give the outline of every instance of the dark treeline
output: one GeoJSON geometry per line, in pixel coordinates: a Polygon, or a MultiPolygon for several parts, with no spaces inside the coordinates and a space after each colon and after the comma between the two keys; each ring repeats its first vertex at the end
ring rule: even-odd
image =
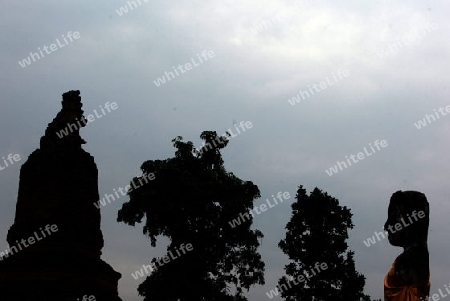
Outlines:
{"type": "MultiPolygon", "coordinates": [[[[248,299],[243,294],[252,286],[265,284],[264,277],[265,265],[258,251],[263,234],[260,230],[252,230],[253,214],[249,214],[253,208],[254,201],[260,197],[259,188],[250,181],[244,181],[225,169],[220,150],[228,145],[227,136],[218,136],[215,131],[205,131],[200,136],[205,144],[200,150],[195,149],[192,141],[184,142],[180,136],[171,141],[176,149],[174,158],[162,160],[150,160],[143,163],[141,169],[143,174],[131,180],[138,181],[150,174],[156,175],[154,180],[128,191],[129,199],[118,212],[118,221],[131,225],[144,222],[143,233],[150,238],[152,247],[156,246],[157,236],[162,235],[170,240],[165,258],[153,258],[151,265],[144,268],[147,278],[138,286],[138,291],[145,301],[156,300],[178,301],[193,300],[243,301],[248,299]]],[[[353,252],[347,246],[348,230],[353,228],[350,209],[339,205],[339,201],[316,187],[309,195],[301,184],[297,189],[296,200],[292,205],[292,216],[286,227],[286,236],[279,243],[280,248],[289,258],[289,262],[285,267],[286,276],[280,278],[276,287],[266,293],[268,299],[281,296],[284,300],[327,301],[370,301],[370,297],[364,294],[365,277],[356,271],[353,252]]]]}

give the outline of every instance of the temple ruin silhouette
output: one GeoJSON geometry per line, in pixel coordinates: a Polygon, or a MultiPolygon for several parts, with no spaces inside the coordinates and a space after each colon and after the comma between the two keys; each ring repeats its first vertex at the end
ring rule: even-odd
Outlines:
{"type": "Polygon", "coordinates": [[[8,231],[7,238],[9,249],[0,256],[0,300],[41,301],[71,301],[84,300],[83,296],[94,296],[96,301],[122,301],[118,294],[118,281],[121,275],[100,258],[104,243],[100,225],[100,210],[93,205],[99,200],[98,185],[98,171],[93,157],[80,146],[86,142],[79,136],[79,129],[88,123],[83,115],[80,91],[70,91],[63,94],[62,109],[48,126],[40,142],[40,148],[35,150],[21,168],[17,203],[14,223],[8,231]],[[61,130],[70,128],[70,133],[61,136],[61,130]]]}

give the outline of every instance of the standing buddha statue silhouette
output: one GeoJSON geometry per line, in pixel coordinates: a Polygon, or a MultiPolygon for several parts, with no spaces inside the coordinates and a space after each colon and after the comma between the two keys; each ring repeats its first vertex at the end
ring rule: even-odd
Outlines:
{"type": "Polygon", "coordinates": [[[429,222],[429,204],[424,194],[416,191],[397,191],[391,197],[388,210],[388,217],[383,229],[388,232],[388,240],[391,245],[403,248],[403,251],[394,261],[391,268],[384,279],[384,301],[420,301],[429,299],[430,285],[429,256],[427,243],[429,222]]]}

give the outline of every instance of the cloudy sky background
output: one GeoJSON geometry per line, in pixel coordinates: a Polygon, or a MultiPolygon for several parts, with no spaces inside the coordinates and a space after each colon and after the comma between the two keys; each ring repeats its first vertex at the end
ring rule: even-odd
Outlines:
{"type": "MultiPolygon", "coordinates": [[[[383,298],[382,279],[401,250],[390,246],[385,239],[368,248],[362,242],[381,229],[385,221],[389,198],[396,190],[417,190],[426,193],[432,208],[429,240],[432,293],[450,282],[448,271],[450,244],[448,239],[449,187],[446,176],[450,173],[449,142],[450,116],[444,116],[419,130],[413,124],[435,110],[450,104],[448,78],[449,62],[449,4],[441,0],[419,1],[341,1],[338,5],[331,1],[178,1],[174,4],[159,0],[146,2],[121,16],[116,12],[126,1],[42,1],[30,4],[18,1],[3,1],[0,5],[0,56],[1,68],[0,157],[18,153],[23,160],[0,172],[0,250],[7,249],[6,234],[14,219],[20,166],[39,143],[47,125],[60,109],[61,94],[69,90],[80,90],[86,116],[107,102],[117,102],[118,109],[96,120],[80,131],[87,143],[83,148],[94,156],[99,170],[99,190],[101,196],[129,183],[132,177],[140,174],[139,166],[146,160],[171,158],[175,152],[170,140],[180,135],[200,146],[199,134],[204,130],[215,130],[221,134],[241,121],[252,121],[252,128],[232,139],[223,153],[226,168],[245,180],[250,180],[259,186],[262,196],[255,204],[260,204],[279,191],[288,191],[293,197],[300,183],[309,191],[318,186],[352,210],[355,227],[350,233],[349,245],[356,253],[357,270],[366,276],[366,292],[374,298],[383,298]],[[377,140],[387,140],[388,146],[337,174],[330,176],[324,171],[351,154],[356,154],[377,140]],[[40,47],[49,46],[71,30],[80,32],[80,38],[23,68],[18,63],[40,47]],[[340,70],[349,70],[349,76],[293,106],[287,101],[309,85],[318,84],[340,70]],[[195,60],[203,50],[214,51],[214,57],[159,87],[152,82],[174,67],[195,60]],[[417,40],[413,36],[432,23],[437,26],[417,40]],[[396,50],[388,45],[396,44],[402,46],[396,50]]],[[[124,301],[142,300],[135,290],[144,279],[134,280],[130,274],[155,257],[165,254],[166,239],[161,239],[157,248],[151,248],[149,240],[142,235],[142,225],[132,227],[116,223],[117,211],[128,198],[124,197],[102,208],[102,228],[105,240],[102,258],[123,274],[119,284],[120,295],[124,301]]],[[[250,301],[266,300],[266,292],[275,286],[288,260],[276,245],[285,236],[284,228],[291,215],[293,198],[257,216],[253,224],[265,234],[260,251],[266,264],[266,286],[253,286],[248,295],[250,301]]]]}

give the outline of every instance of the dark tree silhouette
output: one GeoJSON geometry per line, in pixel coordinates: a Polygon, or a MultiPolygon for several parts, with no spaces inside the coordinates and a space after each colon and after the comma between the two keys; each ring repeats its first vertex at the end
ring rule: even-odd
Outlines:
{"type": "Polygon", "coordinates": [[[303,186],[299,186],[296,196],[297,201],[292,204],[293,214],[286,227],[287,231],[285,239],[280,241],[279,246],[289,258],[291,262],[285,267],[286,273],[290,278],[283,276],[278,283],[278,289],[285,300],[292,301],[302,300],[309,301],[356,301],[365,300],[370,301],[370,297],[363,294],[365,282],[365,277],[356,271],[353,257],[354,253],[348,250],[348,246],[346,242],[348,238],[348,229],[353,229],[352,215],[348,207],[340,206],[338,200],[316,188],[308,196],[303,186]]]}
{"type": "MultiPolygon", "coordinates": [[[[254,199],[260,198],[259,188],[250,181],[243,181],[225,170],[220,150],[228,144],[227,136],[218,136],[215,131],[204,131],[200,137],[206,142],[200,151],[195,150],[192,142],[183,142],[180,136],[171,141],[176,149],[174,158],[163,160],[150,160],[143,163],[141,167],[143,177],[151,173],[155,174],[156,179],[128,192],[130,200],[124,204],[118,214],[118,221],[134,226],[146,217],[143,233],[151,239],[151,245],[155,247],[157,236],[162,235],[171,239],[167,249],[173,253],[182,245],[192,244],[192,250],[163,265],[155,266],[154,270],[138,288],[139,293],[147,300],[248,300],[243,295],[243,289],[248,290],[251,285],[264,283],[264,264],[257,250],[259,244],[258,239],[264,236],[259,230],[249,230],[252,223],[251,216],[238,227],[232,227],[229,222],[252,209],[254,199]]],[[[155,257],[152,262],[158,262],[155,257]]]]}

